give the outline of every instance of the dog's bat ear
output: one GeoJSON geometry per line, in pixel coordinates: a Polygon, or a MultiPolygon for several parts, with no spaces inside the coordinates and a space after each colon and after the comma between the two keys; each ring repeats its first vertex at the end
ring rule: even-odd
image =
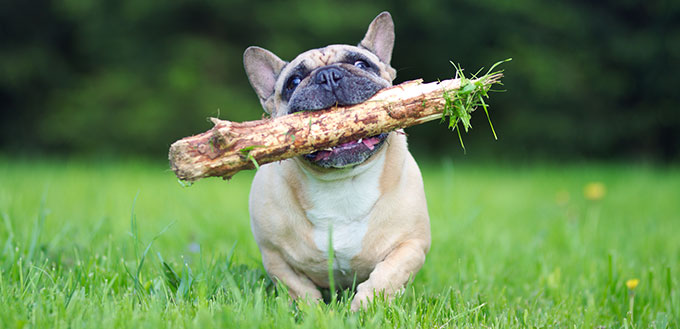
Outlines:
{"type": "Polygon", "coordinates": [[[359,46],[368,50],[377,55],[383,63],[390,65],[391,57],[395,38],[394,25],[391,14],[386,11],[381,13],[371,22],[364,38],[359,44],[359,46]]]}
{"type": "Polygon", "coordinates": [[[274,93],[277,79],[283,68],[287,63],[268,50],[255,46],[251,46],[246,49],[244,53],[244,67],[249,81],[259,98],[265,110],[270,114],[272,109],[268,105],[268,101],[274,93]]]}

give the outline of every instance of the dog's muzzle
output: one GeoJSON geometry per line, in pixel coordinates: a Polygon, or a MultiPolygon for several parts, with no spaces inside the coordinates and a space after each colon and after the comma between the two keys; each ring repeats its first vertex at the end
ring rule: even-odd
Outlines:
{"type": "Polygon", "coordinates": [[[318,69],[311,74],[309,83],[303,86],[298,87],[293,93],[288,103],[289,113],[293,113],[301,111],[310,111],[323,109],[335,106],[341,106],[354,105],[363,102],[371,97],[380,90],[390,85],[386,83],[381,84],[366,76],[352,73],[348,70],[338,65],[330,65],[318,69]]]}

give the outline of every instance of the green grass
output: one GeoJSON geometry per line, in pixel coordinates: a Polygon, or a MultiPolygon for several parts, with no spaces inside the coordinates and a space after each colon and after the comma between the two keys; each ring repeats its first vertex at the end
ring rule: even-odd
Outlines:
{"type": "Polygon", "coordinates": [[[181,187],[170,171],[160,165],[139,162],[45,161],[37,162],[0,160],[0,328],[215,328],[220,327],[315,328],[472,327],[643,328],[678,328],[680,316],[679,281],[680,265],[680,168],[660,168],[634,165],[497,166],[445,161],[422,166],[432,224],[432,249],[422,270],[405,292],[390,304],[379,300],[367,310],[353,315],[345,293],[334,305],[292,304],[284,293],[275,289],[262,270],[259,253],[250,232],[246,201],[252,172],[240,173],[227,183],[217,179],[202,180],[190,187],[181,187]],[[601,200],[586,200],[582,189],[590,182],[602,182],[607,192],[601,200]],[[627,289],[626,280],[636,278],[641,281],[633,293],[627,289]]]}

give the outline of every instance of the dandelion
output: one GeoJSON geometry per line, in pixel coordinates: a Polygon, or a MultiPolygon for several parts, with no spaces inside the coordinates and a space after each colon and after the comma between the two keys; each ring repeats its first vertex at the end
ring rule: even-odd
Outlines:
{"type": "Polygon", "coordinates": [[[635,294],[635,290],[639,283],[639,279],[635,278],[634,279],[630,279],[626,281],[626,287],[628,288],[629,292],[629,304],[628,315],[630,323],[633,323],[634,317],[634,308],[635,294]]]}
{"type": "Polygon", "coordinates": [[[630,279],[626,281],[626,285],[628,289],[632,291],[637,287],[639,283],[639,279],[630,279]]]}
{"type": "Polygon", "coordinates": [[[605,185],[601,182],[591,182],[586,184],[583,191],[585,198],[589,200],[596,201],[600,200],[605,196],[606,192],[605,185]]]}

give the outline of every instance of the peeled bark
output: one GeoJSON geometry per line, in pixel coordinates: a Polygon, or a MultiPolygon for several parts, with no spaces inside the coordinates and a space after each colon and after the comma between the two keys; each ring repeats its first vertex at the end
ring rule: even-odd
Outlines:
{"type": "MultiPolygon", "coordinates": [[[[219,176],[228,179],[240,170],[255,168],[259,164],[269,163],[324,149],[362,138],[407,127],[442,118],[447,102],[447,93],[454,92],[461,87],[461,79],[451,79],[438,82],[424,83],[420,80],[409,81],[380,91],[367,101],[356,105],[344,107],[335,107],[318,111],[299,112],[275,118],[240,123],[210,118],[215,126],[206,132],[179,140],[171,145],[169,155],[170,165],[179,179],[186,181],[194,181],[204,177],[219,176]]],[[[482,82],[483,90],[488,90],[492,84],[497,83],[503,74],[498,73],[475,80],[467,80],[468,83],[482,82]]]]}

